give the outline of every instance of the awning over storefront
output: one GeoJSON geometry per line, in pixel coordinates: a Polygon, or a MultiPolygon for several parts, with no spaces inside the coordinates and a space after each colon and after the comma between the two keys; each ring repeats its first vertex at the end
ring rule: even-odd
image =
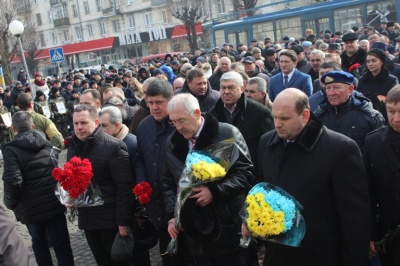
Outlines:
{"type": "MultiPolygon", "coordinates": [[[[182,38],[187,37],[187,32],[185,26],[186,25],[178,25],[174,27],[173,32],[171,38],[172,39],[178,38],[182,38]]],[[[201,22],[196,22],[195,27],[196,34],[197,36],[203,34],[203,31],[201,22]]]]}
{"type": "MultiPolygon", "coordinates": [[[[93,52],[101,50],[112,49],[114,45],[115,37],[109,37],[107,38],[99,39],[77,43],[62,45],[64,46],[56,46],[58,47],[62,47],[65,56],[82,53],[93,52]]],[[[35,55],[35,60],[50,58],[49,50],[53,48],[44,48],[36,57],[35,55]]],[[[21,60],[20,56],[14,55],[11,59],[11,63],[19,63],[21,60]]],[[[25,51],[25,57],[28,57],[28,55],[25,51]]]]}

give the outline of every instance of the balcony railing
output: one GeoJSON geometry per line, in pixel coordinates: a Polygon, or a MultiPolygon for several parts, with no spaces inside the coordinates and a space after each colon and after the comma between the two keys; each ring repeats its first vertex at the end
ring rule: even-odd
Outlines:
{"type": "Polygon", "coordinates": [[[113,6],[111,6],[107,8],[103,8],[102,10],[102,14],[106,16],[111,16],[120,14],[120,10],[119,7],[117,8],[113,6]]]}
{"type": "Polygon", "coordinates": [[[70,25],[70,21],[68,17],[64,18],[56,19],[53,19],[54,28],[55,27],[70,25]]]}
{"type": "Polygon", "coordinates": [[[57,5],[67,2],[67,0],[50,0],[50,3],[51,7],[57,5]]]}

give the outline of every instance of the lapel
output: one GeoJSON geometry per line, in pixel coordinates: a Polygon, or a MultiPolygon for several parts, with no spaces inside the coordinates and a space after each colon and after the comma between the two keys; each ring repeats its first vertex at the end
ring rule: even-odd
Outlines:
{"type": "Polygon", "coordinates": [[[288,86],[289,88],[293,86],[293,85],[297,79],[299,74],[299,72],[296,68],[295,70],[292,77],[289,82],[288,86]]]}
{"type": "MultiPolygon", "coordinates": [[[[199,136],[196,141],[196,150],[201,150],[213,144],[212,140],[217,134],[219,125],[217,120],[211,115],[207,113],[203,113],[202,115],[205,120],[203,128],[199,136]]],[[[174,156],[184,163],[189,150],[188,140],[183,137],[178,131],[175,131],[171,138],[171,143],[172,141],[173,147],[172,152],[174,156]]]]}

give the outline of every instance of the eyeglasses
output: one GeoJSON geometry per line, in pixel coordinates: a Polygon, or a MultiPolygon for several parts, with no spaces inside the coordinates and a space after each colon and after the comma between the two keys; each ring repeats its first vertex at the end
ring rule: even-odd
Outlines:
{"type": "MultiPolygon", "coordinates": [[[[170,125],[175,127],[175,126],[179,124],[184,125],[187,121],[188,118],[182,118],[178,119],[176,121],[170,120],[168,122],[170,125]]],[[[196,111],[194,110],[193,110],[189,112],[189,116],[190,116],[196,111]]]]}

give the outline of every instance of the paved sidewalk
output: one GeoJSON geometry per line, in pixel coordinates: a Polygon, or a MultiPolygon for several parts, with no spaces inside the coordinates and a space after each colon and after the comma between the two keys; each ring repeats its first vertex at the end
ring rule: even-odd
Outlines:
{"type": "MultiPolygon", "coordinates": [[[[77,226],[77,221],[73,224],[68,221],[68,228],[70,236],[71,241],[71,245],[73,252],[75,264],[77,266],[93,266],[97,265],[94,259],[90,249],[84,236],[83,231],[79,230],[77,226]]],[[[21,235],[31,250],[31,239],[25,225],[20,223],[15,220],[15,217],[12,211],[6,209],[9,216],[16,221],[16,227],[17,232],[21,235]]],[[[151,257],[151,262],[152,266],[157,266],[161,261],[158,250],[158,245],[150,251],[151,257]]],[[[0,201],[2,205],[4,205],[3,201],[4,193],[4,188],[2,178],[0,179],[0,201]]],[[[60,156],[60,160],[59,164],[63,165],[66,160],[66,150],[63,150],[60,156]]],[[[57,265],[57,260],[56,260],[54,251],[51,249],[53,260],[54,265],[57,265]]],[[[1,167],[0,170],[0,176],[2,177],[3,173],[3,160],[0,160],[1,167]]]]}

